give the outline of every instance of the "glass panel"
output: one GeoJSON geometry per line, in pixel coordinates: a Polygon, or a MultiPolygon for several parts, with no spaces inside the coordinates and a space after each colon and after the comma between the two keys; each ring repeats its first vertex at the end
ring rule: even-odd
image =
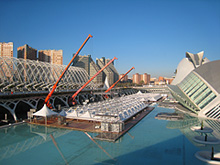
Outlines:
{"type": "Polygon", "coordinates": [[[191,90],[199,83],[194,82],[191,86],[192,87],[188,88],[188,90],[186,92],[187,96],[190,91],[191,93],[191,90]]]}
{"type": "Polygon", "coordinates": [[[193,80],[189,80],[191,81],[188,81],[186,88],[184,88],[184,92],[186,92],[191,86],[193,84],[193,80]]]}
{"type": "Polygon", "coordinates": [[[210,98],[206,100],[208,101],[206,101],[201,105],[200,106],[201,110],[202,109],[212,101],[216,96],[213,92],[209,97],[210,98]]]}
{"type": "Polygon", "coordinates": [[[211,91],[207,92],[204,92],[201,96],[202,98],[196,103],[199,104],[205,99],[206,100],[208,100],[208,98],[207,97],[213,92],[211,91]]]}
{"type": "Polygon", "coordinates": [[[199,96],[195,101],[195,102],[197,105],[203,100],[205,95],[206,95],[205,91],[209,88],[207,87],[205,88],[201,91],[199,96]]]}
{"type": "Polygon", "coordinates": [[[203,85],[203,82],[200,81],[195,87],[192,91],[190,91],[188,95],[189,95],[189,97],[193,96],[193,94],[195,94],[199,88],[203,85]]]}
{"type": "Polygon", "coordinates": [[[204,83],[201,87],[196,93],[195,98],[194,96],[195,101],[199,99],[198,97],[204,92],[202,91],[204,91],[208,88],[204,83]]]}

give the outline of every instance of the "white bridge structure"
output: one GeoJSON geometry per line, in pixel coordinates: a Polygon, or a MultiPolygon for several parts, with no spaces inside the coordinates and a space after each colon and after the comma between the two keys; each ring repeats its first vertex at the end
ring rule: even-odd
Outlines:
{"type": "MultiPolygon", "coordinates": [[[[0,57],[0,112],[5,109],[10,112],[16,122],[19,118],[16,114],[16,110],[19,104],[24,104],[30,108],[36,109],[40,109],[39,104],[43,102],[49,92],[63,71],[67,67],[64,65],[57,65],[39,61],[19,59],[18,58],[0,57]]],[[[58,85],[53,96],[51,97],[50,102],[53,107],[55,107],[55,102],[59,102],[63,106],[68,106],[68,100],[71,95],[84,84],[90,79],[88,74],[85,69],[77,67],[70,66],[61,80],[58,85]]],[[[106,90],[99,88],[102,84],[95,84],[91,81],[84,90],[83,89],[84,93],[77,95],[76,100],[77,102],[82,104],[86,100],[102,100],[102,93],[106,90]],[[93,94],[90,94],[92,90],[93,94]]],[[[122,95],[129,95],[137,92],[136,90],[132,89],[126,89],[121,92],[122,95]]],[[[25,109],[22,105],[22,111],[25,111],[25,109]]]]}
{"type": "MultiPolygon", "coordinates": [[[[51,89],[53,85],[54,85],[61,74],[66,67],[65,65],[57,65],[39,61],[19,59],[18,58],[0,57],[0,92],[1,90],[0,97],[1,97],[0,102],[0,106],[1,106],[10,111],[10,112],[16,121],[17,119],[15,112],[16,107],[21,100],[27,104],[32,108],[36,109],[39,101],[43,97],[39,98],[29,99],[30,98],[25,99],[24,96],[29,95],[39,94],[46,95],[51,89]],[[20,97],[20,99],[11,100],[12,99],[4,99],[9,97],[13,98],[16,97],[16,98],[20,97]]],[[[73,91],[79,88],[89,80],[89,76],[87,72],[82,68],[70,66],[61,80],[56,89],[56,92],[65,92],[71,90],[73,91]]],[[[97,87],[92,81],[87,87],[87,89],[93,89],[97,87]]],[[[69,105],[67,103],[68,99],[60,97],[60,98],[65,105],[69,105]]],[[[56,97],[51,98],[53,104],[56,97]]]]}
{"type": "MultiPolygon", "coordinates": [[[[29,60],[20,59],[16,58],[0,57],[0,88],[1,92],[12,92],[35,91],[49,91],[56,82],[63,71],[67,67],[64,65],[57,65],[39,61],[29,60]]],[[[57,90],[75,89],[81,86],[89,80],[89,76],[87,72],[82,68],[70,66],[61,80],[57,87],[57,90]]],[[[93,88],[97,86],[92,82],[86,88],[93,88]]]]}

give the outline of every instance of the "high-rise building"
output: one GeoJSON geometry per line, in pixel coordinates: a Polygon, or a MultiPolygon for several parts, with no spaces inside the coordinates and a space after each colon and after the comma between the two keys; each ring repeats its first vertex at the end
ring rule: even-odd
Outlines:
{"type": "Polygon", "coordinates": [[[133,75],[133,83],[138,84],[142,83],[140,82],[143,81],[143,84],[149,84],[150,82],[150,74],[145,73],[142,75],[141,75],[137,73],[133,75]]]}
{"type": "Polygon", "coordinates": [[[149,74],[147,74],[147,84],[150,84],[151,79],[151,75],[149,74]]]}
{"type": "Polygon", "coordinates": [[[124,76],[124,74],[121,74],[119,75],[119,80],[122,76],[123,78],[120,80],[121,82],[125,82],[128,81],[128,75],[126,75],[124,76]],[[124,77],[123,77],[124,76],[124,77]]]}
{"type": "MultiPolygon", "coordinates": [[[[1,41],[0,46],[0,57],[4,57],[2,58],[7,57],[12,58],[13,56],[13,42],[9,42],[7,43],[3,42],[3,44],[1,41]]],[[[11,77],[13,70],[13,65],[12,63],[8,63],[8,65],[7,67],[5,63],[3,63],[3,59],[2,61],[1,59],[0,64],[1,65],[3,70],[0,71],[1,76],[4,77],[2,76],[3,74],[8,78],[12,78],[12,75],[11,77]]]]}
{"type": "MultiPolygon", "coordinates": [[[[91,57],[91,55],[87,55],[83,56],[79,55],[74,59],[73,64],[73,66],[75,66],[83,68],[87,71],[90,76],[90,77],[94,76],[97,72],[107,64],[110,60],[103,57],[99,59],[97,58],[95,63],[91,57]]],[[[113,63],[112,63],[106,68],[98,75],[93,79],[93,82],[99,85],[103,85],[106,78],[106,76],[109,84],[110,85],[111,85],[118,80],[119,76],[119,75],[116,69],[115,68],[113,63]]]]}
{"type": "MultiPolygon", "coordinates": [[[[119,74],[114,65],[114,61],[107,67],[110,68],[111,72],[113,72],[114,78],[113,83],[117,81],[119,78],[119,74]]],[[[105,59],[105,64],[107,64],[110,60],[111,59],[105,59]]]]}
{"type": "Polygon", "coordinates": [[[63,50],[39,50],[38,53],[38,60],[40,61],[47,62],[53,64],[63,65],[63,50]]]}
{"type": "MultiPolygon", "coordinates": [[[[101,68],[95,64],[95,63],[91,57],[91,55],[87,55],[83,56],[81,55],[77,55],[79,56],[76,56],[73,62],[73,66],[84,68],[86,70],[90,77],[94,76],[101,68]]],[[[96,76],[93,80],[93,82],[99,85],[103,85],[103,73],[100,73],[100,74],[96,76]]]]}
{"type": "Polygon", "coordinates": [[[49,55],[50,53],[49,52],[45,50],[43,51],[44,50],[39,50],[38,53],[38,60],[44,62],[48,62],[49,64],[51,60],[51,56],[49,55]]]}
{"type": "MultiPolygon", "coordinates": [[[[103,70],[103,83],[105,80],[107,76],[108,81],[110,86],[116,82],[118,80],[119,76],[118,72],[117,71],[114,66],[114,63],[111,63],[110,65],[103,70]]],[[[99,59],[97,57],[96,62],[96,64],[101,68],[103,68],[110,60],[111,59],[106,59],[103,57],[99,59]]]]}
{"type": "MultiPolygon", "coordinates": [[[[91,55],[87,55],[83,56],[79,55],[74,59],[73,64],[73,66],[75,66],[83,68],[87,71],[91,78],[94,75],[110,61],[110,59],[106,59],[103,57],[99,59],[97,57],[96,62],[96,63],[92,60],[91,55]]],[[[111,85],[118,80],[119,76],[118,72],[117,71],[115,68],[113,63],[111,63],[108,67],[104,69],[101,73],[94,78],[93,82],[99,85],[100,84],[104,85],[103,84],[106,78],[106,76],[109,84],[110,85],[111,85]]]]}
{"type": "Polygon", "coordinates": [[[91,55],[87,55],[83,56],[82,55],[78,55],[78,57],[77,55],[73,61],[73,66],[75,66],[80,67],[85,69],[90,76],[90,63],[92,60],[91,55]]]}
{"type": "Polygon", "coordinates": [[[138,73],[134,73],[136,74],[133,74],[133,83],[138,84],[139,84],[141,79],[139,74],[138,73]]]}
{"type": "Polygon", "coordinates": [[[37,60],[37,49],[35,49],[26,44],[25,45],[17,48],[17,58],[20,58],[32,60],[37,60]]]}
{"type": "MultiPolygon", "coordinates": [[[[101,68],[97,66],[93,60],[91,58],[90,67],[90,72],[89,73],[90,77],[94,76],[101,68]]],[[[103,75],[101,72],[100,74],[95,77],[93,81],[93,82],[97,84],[101,85],[105,82],[102,81],[103,75]]]]}
{"type": "MultiPolygon", "coordinates": [[[[99,73],[102,75],[102,82],[104,82],[107,76],[107,79],[109,83],[110,87],[112,83],[113,85],[113,79],[112,81],[113,74],[108,67],[104,69],[103,72],[99,73]],[[110,81],[111,78],[111,83],[110,81]]],[[[105,57],[103,57],[99,59],[97,57],[96,60],[96,64],[100,69],[104,67],[105,65],[105,57]]]]}
{"type": "Polygon", "coordinates": [[[148,82],[148,80],[147,73],[145,73],[140,77],[142,77],[141,80],[143,80],[144,84],[147,84],[148,82]]]}
{"type": "Polygon", "coordinates": [[[6,57],[13,57],[13,42],[7,42],[9,43],[2,42],[4,43],[0,42],[0,56],[3,57],[3,56],[6,57]]]}

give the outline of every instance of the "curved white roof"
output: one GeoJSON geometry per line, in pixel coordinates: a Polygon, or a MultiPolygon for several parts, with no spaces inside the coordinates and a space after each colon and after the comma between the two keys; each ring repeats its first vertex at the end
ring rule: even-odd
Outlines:
{"type": "Polygon", "coordinates": [[[178,64],[176,76],[174,80],[172,81],[171,85],[176,85],[180,83],[190,72],[196,68],[200,67],[200,66],[209,62],[210,62],[206,57],[204,58],[203,59],[204,51],[202,51],[196,54],[194,54],[187,52],[186,53],[186,58],[182,59],[180,63],[178,64]]]}
{"type": "Polygon", "coordinates": [[[191,71],[195,69],[194,65],[186,58],[183,58],[179,64],[178,64],[176,76],[174,80],[172,81],[171,85],[176,85],[180,83],[191,71]]]}
{"type": "Polygon", "coordinates": [[[220,74],[218,72],[220,69],[220,60],[216,60],[216,61],[209,62],[205,64],[204,64],[198,68],[195,69],[194,72],[198,73],[201,77],[207,81],[219,94],[220,92],[220,74]]]}

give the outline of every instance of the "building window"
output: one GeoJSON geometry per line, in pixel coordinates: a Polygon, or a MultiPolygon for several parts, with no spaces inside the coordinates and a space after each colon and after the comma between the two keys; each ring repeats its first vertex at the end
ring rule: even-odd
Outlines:
{"type": "Polygon", "coordinates": [[[212,101],[216,96],[212,90],[196,75],[192,72],[177,86],[194,102],[194,103],[202,109],[212,101]]]}

